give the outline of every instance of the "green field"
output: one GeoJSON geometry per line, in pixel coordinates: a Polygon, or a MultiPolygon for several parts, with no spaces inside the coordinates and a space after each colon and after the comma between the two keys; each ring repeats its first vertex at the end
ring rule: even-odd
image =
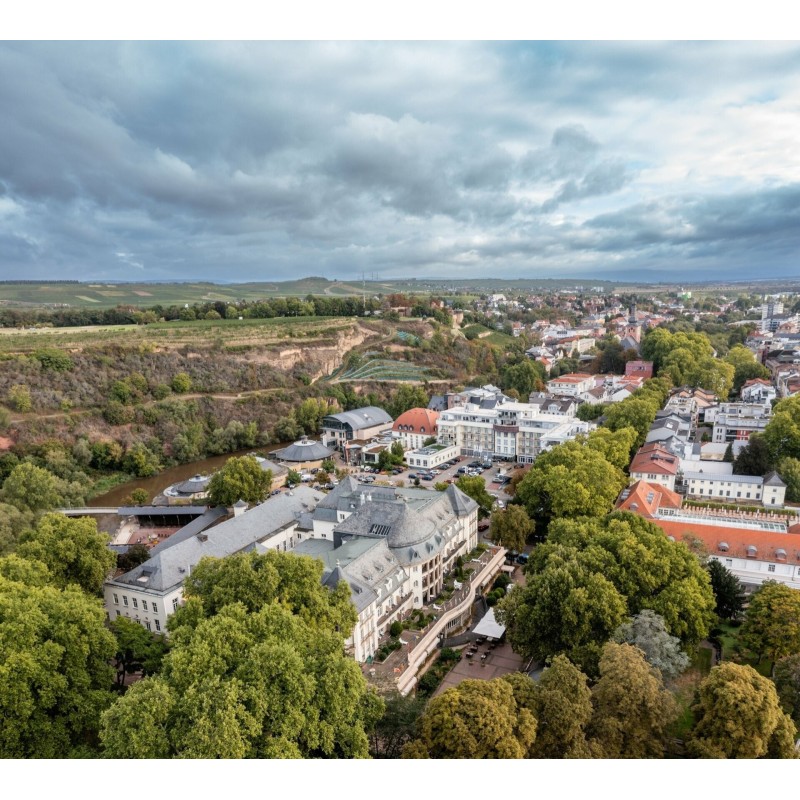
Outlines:
{"type": "Polygon", "coordinates": [[[0,283],[0,304],[33,307],[60,306],[101,308],[119,305],[133,305],[141,307],[179,305],[218,301],[234,303],[239,300],[257,300],[273,297],[305,296],[309,294],[337,296],[361,295],[362,287],[355,283],[329,281],[323,278],[306,278],[295,281],[242,283],[238,284],[217,284],[209,282],[183,283],[0,283]]]}
{"type": "Polygon", "coordinates": [[[330,376],[331,382],[359,381],[424,382],[429,378],[429,369],[405,361],[380,358],[372,358],[355,367],[342,367],[330,376]]]}
{"type": "Polygon", "coordinates": [[[218,342],[222,345],[242,347],[251,344],[265,344],[298,338],[318,338],[331,335],[340,329],[350,327],[355,323],[355,318],[335,317],[286,317],[267,319],[177,321],[140,325],[25,329],[0,329],[0,353],[25,353],[46,347],[56,347],[64,349],[81,349],[88,346],[115,343],[133,344],[150,343],[157,346],[176,347],[187,345],[218,342]]]}

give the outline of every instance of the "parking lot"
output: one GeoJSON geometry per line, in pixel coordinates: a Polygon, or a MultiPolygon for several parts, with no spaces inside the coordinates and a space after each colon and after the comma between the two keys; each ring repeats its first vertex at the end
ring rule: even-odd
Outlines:
{"type": "MultiPolygon", "coordinates": [[[[425,477],[427,470],[414,468],[398,470],[397,474],[391,474],[372,472],[361,470],[355,473],[356,477],[370,481],[388,481],[396,486],[401,482],[406,486],[415,486],[415,477],[419,477],[419,487],[432,488],[436,483],[445,482],[455,482],[461,475],[458,470],[469,469],[472,463],[480,463],[479,459],[466,456],[462,456],[456,464],[443,465],[436,469],[432,470],[433,477],[429,479],[425,477]]],[[[498,474],[506,474],[509,478],[517,471],[512,464],[494,461],[489,469],[475,468],[472,473],[484,478],[488,492],[498,498],[499,502],[505,505],[510,498],[505,489],[505,485],[498,482],[498,474]]]]}

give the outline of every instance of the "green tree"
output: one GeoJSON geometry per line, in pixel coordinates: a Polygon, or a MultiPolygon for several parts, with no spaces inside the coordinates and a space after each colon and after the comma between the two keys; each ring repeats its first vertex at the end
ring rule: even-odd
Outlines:
{"type": "Polygon", "coordinates": [[[663,678],[668,680],[677,677],[689,666],[689,657],[681,648],[679,638],[670,635],[666,628],[663,618],[649,609],[644,609],[619,627],[612,636],[612,641],[633,645],[643,652],[648,663],[659,671],[663,678]]]}
{"type": "Polygon", "coordinates": [[[770,455],[770,459],[773,464],[787,457],[800,459],[800,395],[780,400],[774,407],[772,416],[762,435],[764,443],[770,455]]]}
{"type": "Polygon", "coordinates": [[[508,681],[497,679],[489,681],[466,680],[430,701],[419,723],[420,734],[417,740],[406,746],[403,756],[413,758],[524,758],[536,737],[536,720],[527,708],[518,708],[512,686],[508,681]]]}
{"type": "Polygon", "coordinates": [[[741,449],[734,462],[733,474],[761,476],[766,475],[772,468],[772,456],[763,435],[753,434],[749,439],[747,445],[741,449]]]}
{"type": "Polygon", "coordinates": [[[268,602],[279,603],[293,612],[309,625],[317,625],[349,635],[357,620],[350,598],[349,587],[343,581],[332,591],[322,584],[323,563],[319,560],[271,550],[263,554],[250,553],[233,555],[223,559],[202,559],[185,580],[184,595],[186,602],[173,616],[174,624],[178,626],[184,624],[184,618],[193,621],[199,612],[204,617],[214,616],[226,606],[237,603],[243,605],[249,613],[255,612],[268,602]]]}
{"type": "Polygon", "coordinates": [[[160,669],[163,658],[167,651],[167,646],[164,637],[150,632],[141,625],[134,621],[124,617],[119,617],[111,623],[111,628],[116,640],[116,652],[114,657],[117,669],[116,674],[116,682],[118,687],[123,688],[126,675],[137,674],[148,675],[157,673],[160,669]]]}
{"type": "Polygon", "coordinates": [[[126,552],[117,556],[117,568],[127,572],[147,561],[151,557],[150,552],[147,546],[141,543],[137,543],[128,547],[126,552]]]}
{"type": "Polygon", "coordinates": [[[192,388],[192,381],[190,376],[184,372],[180,372],[175,375],[172,380],[170,386],[175,393],[182,394],[190,392],[192,388]]]}
{"type": "Polygon", "coordinates": [[[626,469],[629,464],[638,439],[637,431],[631,427],[622,427],[613,431],[608,428],[599,428],[589,433],[587,437],[581,437],[580,441],[584,441],[587,447],[601,454],[610,464],[619,469],[626,469]]]}
{"type": "Polygon", "coordinates": [[[756,378],[764,378],[769,379],[771,375],[768,369],[761,364],[757,363],[751,350],[743,345],[737,345],[732,347],[724,358],[726,362],[734,367],[733,391],[738,394],[746,381],[756,378]]]}
{"type": "Polygon", "coordinates": [[[761,657],[765,656],[774,662],[783,657],[800,652],[800,593],[784,584],[773,581],[766,581],[751,595],[739,639],[742,644],[761,657]]]}
{"type": "Polygon", "coordinates": [[[800,725],[800,652],[783,658],[776,662],[773,672],[773,678],[783,711],[790,716],[796,725],[800,725]]]}
{"type": "Polygon", "coordinates": [[[514,674],[503,677],[514,685],[526,687],[525,693],[517,691],[517,702],[529,709],[538,722],[536,739],[530,749],[529,758],[586,758],[592,755],[586,740],[585,731],[592,715],[592,701],[587,677],[564,656],[560,655],[555,657],[542,674],[538,682],[534,682],[525,675],[514,674]]]}
{"type": "Polygon", "coordinates": [[[720,618],[728,620],[735,619],[742,613],[745,599],[745,592],[741,583],[735,575],[716,559],[710,559],[706,565],[715,599],[715,612],[720,618]]]}
{"type": "Polygon", "coordinates": [[[74,363],[71,357],[63,351],[55,348],[42,348],[34,352],[33,357],[39,361],[44,370],[59,372],[69,371],[73,368],[74,363]]]}
{"type": "Polygon", "coordinates": [[[800,459],[794,458],[782,458],[777,467],[777,472],[786,484],[786,501],[794,503],[800,502],[800,459]]]}
{"type": "Polygon", "coordinates": [[[116,554],[107,547],[111,537],[98,531],[96,520],[87,517],[70,518],[58,513],[48,513],[42,518],[34,529],[22,535],[16,552],[22,557],[37,560],[47,566],[51,574],[53,584],[64,589],[70,584],[76,584],[89,594],[99,594],[105,580],[116,564],[116,554]]]}
{"type": "Polygon", "coordinates": [[[700,685],[698,692],[698,701],[693,708],[696,721],[688,747],[692,755],[703,758],[796,758],[793,739],[796,734],[794,723],[781,709],[774,684],[750,666],[724,662],[714,668],[700,685]]]}
{"type": "Polygon", "coordinates": [[[545,370],[542,364],[527,358],[516,364],[508,366],[504,369],[501,382],[501,386],[505,391],[516,390],[525,402],[531,393],[544,388],[545,370]]]}
{"type": "Polygon", "coordinates": [[[479,476],[472,477],[468,476],[461,476],[456,482],[456,487],[473,499],[478,505],[479,519],[485,519],[490,515],[495,501],[495,499],[486,489],[485,480],[479,476]]]}
{"type": "Polygon", "coordinates": [[[638,448],[644,443],[646,436],[660,406],[649,398],[644,398],[632,396],[621,402],[611,405],[606,412],[606,420],[604,425],[612,431],[617,431],[627,428],[635,429],[637,435],[634,446],[638,448]]]}
{"type": "Polygon", "coordinates": [[[385,406],[388,413],[395,419],[405,412],[413,408],[427,408],[430,398],[423,387],[410,384],[402,384],[394,393],[389,401],[385,406]]]}
{"type": "Polygon", "coordinates": [[[489,535],[492,541],[509,550],[521,552],[527,540],[533,533],[535,529],[534,523],[520,505],[512,504],[505,509],[497,511],[492,515],[489,535]]]}
{"type": "Polygon", "coordinates": [[[600,678],[592,690],[593,714],[587,733],[606,758],[663,758],[667,728],[677,715],[677,707],[672,695],[664,688],[660,673],[648,664],[642,651],[632,645],[609,642],[604,646],[599,666],[600,678]]]}
{"type": "Polygon", "coordinates": [[[58,506],[64,501],[60,490],[63,488],[63,482],[46,469],[25,462],[15,467],[6,479],[0,491],[0,501],[7,503],[23,511],[29,510],[34,512],[48,510],[58,506]]]}
{"type": "Polygon", "coordinates": [[[516,496],[524,505],[531,519],[547,522],[554,517],[598,516],[610,512],[617,497],[627,483],[624,473],[605,459],[602,454],[575,441],[571,441],[557,446],[539,456],[517,487],[516,496]]]}
{"type": "Polygon", "coordinates": [[[616,512],[602,519],[554,520],[550,526],[547,541],[534,549],[527,570],[526,586],[517,588],[499,603],[499,614],[505,621],[509,640],[518,652],[541,660],[563,652],[590,674],[594,674],[600,647],[626,619],[648,607],[663,617],[668,631],[685,643],[696,643],[706,636],[713,619],[714,600],[708,576],[694,555],[682,543],[670,541],[656,525],[635,515],[624,512],[616,512]]]}
{"type": "Polygon", "coordinates": [[[32,411],[33,407],[30,390],[26,384],[16,384],[11,386],[8,392],[8,401],[15,410],[21,413],[26,413],[32,411]]]}
{"type": "Polygon", "coordinates": [[[293,469],[289,469],[287,474],[287,478],[286,480],[287,484],[299,485],[302,479],[300,473],[293,469]]]}
{"type": "Polygon", "coordinates": [[[109,664],[115,649],[114,639],[104,625],[105,613],[99,601],[89,597],[75,586],[60,590],[52,586],[36,586],[0,577],[0,719],[0,756],[4,758],[62,758],[95,744],[101,711],[111,702],[112,669],[109,664]]]}
{"type": "Polygon", "coordinates": [[[311,435],[317,434],[321,429],[322,420],[327,414],[335,413],[339,410],[337,406],[329,400],[321,398],[308,398],[294,408],[294,416],[297,423],[304,433],[311,435]]]}
{"type": "Polygon", "coordinates": [[[32,524],[34,514],[29,511],[23,511],[8,503],[0,503],[0,556],[7,554],[15,549],[20,534],[32,524]]]}
{"type": "MultiPolygon", "coordinates": [[[[394,463],[399,465],[403,462],[405,454],[401,440],[397,440],[392,443],[390,450],[394,463]]],[[[331,471],[333,468],[331,466],[331,471]]]]}
{"type": "Polygon", "coordinates": [[[344,653],[344,636],[348,634],[356,617],[353,607],[343,616],[339,607],[349,600],[349,589],[343,581],[327,601],[321,580],[322,564],[312,559],[272,551],[264,556],[237,556],[232,569],[219,560],[202,560],[187,583],[187,602],[169,621],[172,645],[158,676],[144,678],[104,714],[101,736],[108,757],[276,758],[364,757],[369,754],[367,734],[383,711],[383,704],[368,688],[358,665],[344,653]],[[272,594],[274,571],[279,589],[272,594]],[[349,626],[336,629],[345,617],[349,626]],[[142,729],[153,736],[143,738],[142,729]],[[197,570],[202,580],[194,581],[197,570]],[[301,579],[297,567],[306,573],[301,579]]]}
{"type": "Polygon", "coordinates": [[[253,456],[231,457],[222,468],[211,477],[208,486],[208,495],[209,501],[212,505],[230,507],[240,500],[253,504],[263,501],[269,493],[272,483],[272,474],[270,470],[262,470],[258,461],[253,456]]]}
{"type": "Polygon", "coordinates": [[[141,442],[135,442],[128,450],[124,458],[123,466],[126,471],[131,473],[140,477],[150,477],[156,475],[162,470],[163,466],[156,454],[141,442]]]}
{"type": "Polygon", "coordinates": [[[395,691],[385,699],[385,711],[369,733],[371,755],[375,758],[395,759],[401,757],[403,748],[414,738],[419,717],[422,713],[426,702],[412,694],[405,696],[395,691]]]}
{"type": "Polygon", "coordinates": [[[150,499],[149,493],[144,488],[138,488],[133,490],[130,496],[132,504],[138,506],[146,505],[150,499]]]}

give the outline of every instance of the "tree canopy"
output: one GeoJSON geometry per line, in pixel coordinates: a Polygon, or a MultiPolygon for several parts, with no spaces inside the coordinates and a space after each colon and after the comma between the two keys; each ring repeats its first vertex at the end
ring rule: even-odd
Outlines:
{"type": "Polygon", "coordinates": [[[311,559],[272,551],[264,555],[235,556],[221,560],[202,560],[187,583],[187,602],[170,618],[171,646],[159,675],[143,678],[103,715],[101,737],[108,756],[116,758],[212,758],[367,757],[369,731],[383,713],[383,702],[368,689],[358,664],[344,653],[344,637],[350,633],[356,610],[342,607],[350,592],[342,584],[327,597],[328,589],[320,584],[322,564],[311,559]]]}
{"type": "Polygon", "coordinates": [[[527,540],[533,533],[535,529],[534,523],[527,514],[524,508],[515,504],[511,504],[506,509],[495,511],[492,515],[489,534],[492,541],[509,550],[521,552],[527,540]]]}
{"type": "Polygon", "coordinates": [[[703,758],[795,758],[794,741],[796,730],[793,722],[781,709],[774,684],[751,667],[730,662],[724,662],[712,670],[699,687],[698,700],[693,709],[696,721],[688,747],[691,754],[703,758]]]}
{"type": "Polygon", "coordinates": [[[72,585],[62,590],[50,585],[31,585],[0,576],[0,719],[0,756],[7,758],[59,758],[82,752],[96,742],[100,713],[111,703],[112,668],[108,665],[115,651],[115,639],[105,627],[105,613],[100,603],[72,585]]]}
{"type": "Polygon", "coordinates": [[[516,497],[522,502],[531,518],[546,522],[555,517],[600,516],[610,511],[618,495],[627,482],[621,470],[609,463],[601,453],[573,440],[555,447],[539,456],[516,488],[516,497]]]}
{"type": "Polygon", "coordinates": [[[588,730],[605,758],[663,758],[666,729],[677,715],[677,706],[671,694],[664,688],[660,674],[648,664],[641,650],[631,645],[609,642],[604,646],[599,665],[600,679],[592,690],[593,714],[588,730]]]}
{"type": "Polygon", "coordinates": [[[784,584],[773,581],[766,581],[750,597],[748,607],[740,634],[740,642],[761,657],[766,656],[773,661],[800,652],[800,593],[784,584]]]}
{"type": "Polygon", "coordinates": [[[715,612],[721,619],[735,619],[741,614],[744,606],[745,594],[744,588],[738,578],[720,562],[715,559],[710,559],[706,565],[715,599],[715,612]]]}
{"type": "Polygon", "coordinates": [[[474,500],[479,506],[478,510],[480,519],[485,519],[491,514],[495,499],[487,490],[485,479],[479,476],[464,476],[459,477],[455,485],[462,491],[474,500]]]}
{"type": "Polygon", "coordinates": [[[500,758],[524,759],[536,737],[536,720],[529,710],[518,706],[511,683],[502,679],[495,679],[490,681],[466,680],[431,700],[419,721],[419,738],[405,747],[403,756],[413,758],[450,758],[467,759],[500,758]]]}
{"type": "Polygon", "coordinates": [[[780,659],[774,666],[773,678],[783,711],[790,716],[796,725],[800,725],[800,652],[780,659]]]}
{"type": "Polygon", "coordinates": [[[644,609],[617,628],[612,637],[613,641],[633,645],[643,652],[648,663],[659,671],[664,679],[675,678],[689,666],[689,657],[681,648],[679,638],[669,635],[662,617],[649,609],[644,609]]]}
{"type": "Polygon", "coordinates": [[[230,507],[240,500],[253,504],[263,501],[269,493],[272,483],[272,474],[270,470],[262,470],[258,461],[253,456],[231,457],[222,468],[212,476],[208,484],[208,497],[212,505],[230,507]]]}
{"type": "Polygon", "coordinates": [[[551,523],[547,541],[534,549],[528,566],[526,586],[517,588],[499,603],[499,614],[506,621],[508,638],[518,652],[541,659],[563,652],[590,674],[595,671],[599,648],[626,619],[649,607],[663,618],[667,631],[685,643],[694,643],[705,637],[713,620],[714,600],[708,576],[696,558],[683,543],[671,541],[652,523],[628,512],[616,512],[601,519],[555,520],[551,523]]]}
{"type": "Polygon", "coordinates": [[[116,554],[108,548],[109,536],[97,530],[96,520],[89,518],[70,518],[58,513],[48,513],[40,520],[35,529],[28,531],[21,536],[17,552],[19,556],[40,561],[47,566],[53,583],[62,589],[72,582],[88,593],[98,595],[108,575],[116,566],[116,554]]]}

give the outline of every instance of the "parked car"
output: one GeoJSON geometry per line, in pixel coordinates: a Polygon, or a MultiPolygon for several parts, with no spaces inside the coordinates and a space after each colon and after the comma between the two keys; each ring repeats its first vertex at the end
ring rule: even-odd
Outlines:
{"type": "Polygon", "coordinates": [[[521,554],[517,555],[516,560],[517,563],[523,565],[528,563],[529,557],[528,555],[523,553],[524,554],[521,554]]]}
{"type": "Polygon", "coordinates": [[[275,496],[281,493],[280,490],[281,489],[276,489],[271,492],[270,496],[275,496]]]}
{"type": "Polygon", "coordinates": [[[490,528],[490,522],[488,519],[484,519],[479,522],[477,528],[478,531],[484,531],[490,528]]]}
{"type": "Polygon", "coordinates": [[[403,473],[403,468],[398,467],[394,467],[391,471],[393,475],[398,475],[403,473]]]}
{"type": "Polygon", "coordinates": [[[417,474],[413,473],[409,473],[408,478],[411,480],[417,479],[419,477],[417,474]]]}

